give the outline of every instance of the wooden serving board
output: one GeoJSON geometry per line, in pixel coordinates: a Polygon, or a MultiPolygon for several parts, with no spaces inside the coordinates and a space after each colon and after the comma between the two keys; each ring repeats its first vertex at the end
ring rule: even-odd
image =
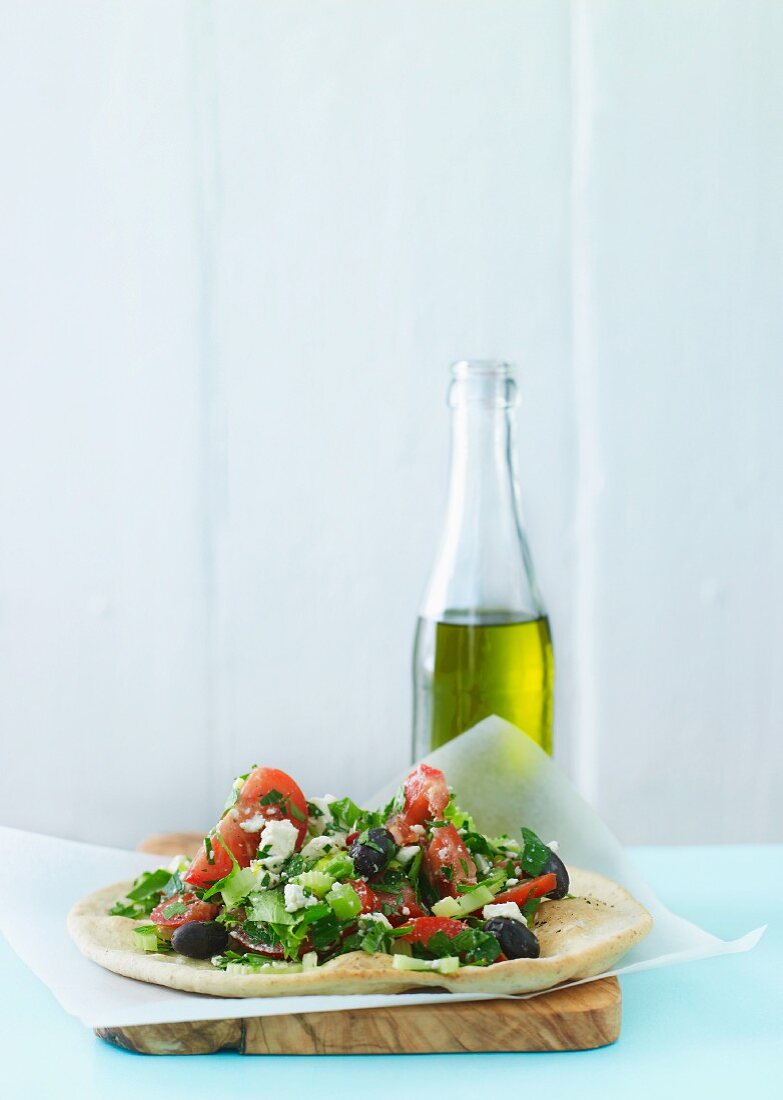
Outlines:
{"type": "MultiPolygon", "coordinates": [[[[144,1054],[205,1054],[229,1049],[244,1054],[363,1054],[558,1051],[591,1049],[613,1043],[619,1037],[621,1022],[621,990],[616,978],[607,978],[517,1001],[499,999],[451,1004],[427,1004],[276,1016],[198,1021],[130,1027],[95,1029],[100,1037],[117,1046],[144,1054]]],[[[193,834],[166,834],[143,841],[139,849],[167,855],[192,854],[202,838],[193,834]]]]}

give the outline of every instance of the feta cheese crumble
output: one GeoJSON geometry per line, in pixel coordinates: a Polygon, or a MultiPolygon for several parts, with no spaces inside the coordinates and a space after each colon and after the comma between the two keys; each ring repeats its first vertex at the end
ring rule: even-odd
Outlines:
{"type": "Polygon", "coordinates": [[[306,894],[304,888],[298,884],[290,883],[285,885],[284,890],[284,904],[286,912],[293,913],[312,905],[317,904],[317,898],[306,894]]]}
{"type": "Polygon", "coordinates": [[[337,801],[336,797],[327,793],[321,798],[316,797],[309,799],[309,802],[319,810],[322,816],[317,816],[311,815],[309,823],[309,827],[310,831],[317,835],[323,834],[324,830],[333,821],[333,816],[329,808],[329,803],[337,801]]]}
{"type": "Polygon", "coordinates": [[[258,858],[251,862],[251,868],[258,880],[259,886],[272,887],[278,883],[280,869],[284,861],[294,852],[299,832],[289,819],[267,819],[259,838],[258,858]],[[268,876],[268,881],[263,880],[268,876]]]}
{"type": "Polygon", "coordinates": [[[400,847],[397,851],[396,858],[401,864],[406,864],[410,862],[420,850],[420,846],[415,844],[400,847]]]}
{"type": "Polygon", "coordinates": [[[490,919],[496,917],[506,918],[515,920],[527,925],[527,921],[522,913],[518,904],[514,902],[505,902],[485,905],[483,909],[483,914],[485,919],[490,919]]]}
{"type": "Polygon", "coordinates": [[[331,836],[321,835],[313,837],[302,849],[300,854],[306,859],[317,859],[340,846],[338,843],[343,834],[337,834],[331,836]]]}
{"type": "Polygon", "coordinates": [[[385,915],[379,912],[370,912],[365,914],[361,914],[359,918],[360,923],[372,922],[381,924],[386,928],[390,928],[392,927],[389,921],[385,915]]]}
{"type": "Polygon", "coordinates": [[[480,853],[476,853],[474,857],[477,868],[481,875],[486,875],[491,868],[490,862],[480,853]]]}
{"type": "MultiPolygon", "coordinates": [[[[248,819],[239,823],[241,829],[246,832],[250,833],[254,832],[258,832],[263,829],[267,819],[264,815],[259,813],[248,819]]],[[[233,816],[238,816],[235,811],[233,816]]]]}

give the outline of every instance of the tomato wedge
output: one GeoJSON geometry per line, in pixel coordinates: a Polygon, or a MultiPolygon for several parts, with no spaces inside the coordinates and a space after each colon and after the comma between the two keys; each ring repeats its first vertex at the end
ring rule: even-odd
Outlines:
{"type": "Polygon", "coordinates": [[[204,902],[191,893],[178,893],[162,901],[152,911],[150,915],[151,921],[162,928],[174,929],[186,923],[193,921],[210,921],[216,916],[219,910],[219,906],[204,902]]]}
{"type": "Polygon", "coordinates": [[[303,793],[291,776],[281,770],[267,767],[257,767],[250,773],[240,792],[236,808],[240,818],[245,820],[259,813],[267,819],[277,819],[288,818],[296,828],[299,834],[297,848],[301,847],[307,832],[308,822],[307,802],[303,793]],[[263,802],[264,799],[276,794],[281,796],[279,800],[263,802]]]}
{"type": "Polygon", "coordinates": [[[511,888],[497,895],[493,900],[493,904],[509,902],[516,902],[520,907],[531,899],[543,897],[557,888],[557,875],[550,873],[537,877],[526,880],[511,888]]]}
{"type": "Polygon", "coordinates": [[[476,865],[453,823],[433,830],[430,843],[424,854],[422,868],[430,883],[441,898],[447,895],[455,897],[458,893],[457,885],[461,883],[476,883],[476,865]]]}
{"type": "Polygon", "coordinates": [[[437,932],[442,932],[451,940],[466,927],[459,921],[454,919],[432,916],[423,916],[409,922],[410,930],[400,938],[409,942],[417,942],[426,944],[437,932]]]}
{"type": "Polygon", "coordinates": [[[449,789],[444,775],[440,770],[421,763],[407,778],[404,784],[405,800],[403,810],[388,821],[387,827],[398,844],[410,844],[422,838],[413,830],[413,826],[421,826],[429,821],[439,819],[449,801],[449,789]]]}
{"type": "Polygon", "coordinates": [[[367,913],[381,910],[381,902],[376,894],[367,884],[364,880],[352,880],[347,883],[354,889],[362,904],[361,913],[367,913]]]}
{"type": "Polygon", "coordinates": [[[247,867],[256,854],[260,832],[268,820],[289,819],[297,830],[297,850],[301,846],[307,831],[308,817],[306,800],[300,788],[288,774],[277,769],[258,766],[249,774],[240,790],[236,803],[221,819],[211,837],[212,850],[209,856],[203,843],[182,881],[200,888],[209,887],[230,873],[233,865],[232,855],[240,867],[247,867]]]}

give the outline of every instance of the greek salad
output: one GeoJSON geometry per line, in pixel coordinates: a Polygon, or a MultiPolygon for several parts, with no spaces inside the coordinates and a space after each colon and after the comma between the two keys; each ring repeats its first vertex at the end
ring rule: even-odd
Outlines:
{"type": "Polygon", "coordinates": [[[393,968],[451,973],[463,966],[488,966],[519,958],[537,958],[541,949],[531,925],[534,912],[543,901],[567,896],[570,878],[553,841],[545,845],[531,829],[522,828],[519,837],[489,837],[478,831],[470,815],[460,810],[442,772],[423,763],[413,770],[390,802],[380,810],[367,812],[347,797],[306,798],[292,777],[276,768],[256,767],[236,779],[221,818],[192,860],[178,856],[168,868],[143,873],[109,913],[142,922],[133,929],[134,947],[143,952],[177,953],[227,971],[309,971],[349,951],[388,955],[393,968]]]}

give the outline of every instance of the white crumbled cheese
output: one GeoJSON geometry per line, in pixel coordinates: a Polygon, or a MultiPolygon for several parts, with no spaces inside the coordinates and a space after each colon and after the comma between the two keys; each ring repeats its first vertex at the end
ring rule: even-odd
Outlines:
{"type": "Polygon", "coordinates": [[[396,858],[401,864],[406,864],[410,862],[420,850],[420,846],[415,844],[400,847],[397,851],[396,858]]]}
{"type": "Polygon", "coordinates": [[[501,917],[516,920],[526,925],[527,921],[522,913],[518,904],[514,902],[505,902],[485,905],[483,909],[483,915],[485,919],[490,919],[496,917],[501,917]]]}
{"type": "MultiPolygon", "coordinates": [[[[264,815],[259,813],[244,821],[240,822],[240,828],[246,832],[250,833],[259,832],[264,826],[268,819],[264,815]]],[[[231,811],[234,816],[238,816],[235,811],[231,811]]]]}
{"type": "Polygon", "coordinates": [[[559,850],[559,843],[555,840],[553,840],[548,843],[547,847],[554,853],[557,853],[559,850]]]}
{"type": "Polygon", "coordinates": [[[422,825],[418,824],[410,827],[412,832],[416,833],[417,835],[424,836],[426,832],[426,828],[422,825]]]}
{"type": "Polygon", "coordinates": [[[390,928],[392,927],[388,919],[383,913],[377,912],[369,912],[371,913],[361,914],[359,918],[360,922],[373,922],[381,924],[386,928],[390,928]]]}
{"type": "Polygon", "coordinates": [[[337,800],[335,796],[327,794],[320,798],[317,797],[309,799],[311,804],[321,811],[322,816],[311,815],[309,823],[310,831],[317,835],[321,835],[333,819],[333,815],[329,809],[329,804],[337,800]]]}
{"type": "Polygon", "coordinates": [[[402,906],[401,911],[402,915],[406,916],[406,917],[410,916],[410,910],[408,906],[402,906]]]}
{"type": "Polygon", "coordinates": [[[293,913],[317,903],[317,898],[310,895],[306,894],[304,888],[298,884],[292,883],[287,883],[284,888],[284,900],[285,910],[290,913],[293,913]]]}
{"type": "Polygon", "coordinates": [[[318,859],[323,855],[342,846],[340,842],[342,838],[342,845],[345,839],[343,834],[337,834],[333,836],[321,835],[313,837],[302,849],[300,854],[306,859],[318,859]]]}
{"type": "Polygon", "coordinates": [[[487,859],[480,853],[476,853],[474,858],[478,870],[482,875],[486,875],[491,868],[491,865],[487,859]]]}
{"type": "Polygon", "coordinates": [[[256,859],[250,862],[249,868],[253,875],[254,881],[253,890],[261,890],[270,889],[279,884],[280,877],[275,870],[271,869],[265,865],[265,861],[256,859]]]}
{"type": "Polygon", "coordinates": [[[258,888],[271,888],[279,883],[279,872],[283,862],[294,852],[299,832],[289,819],[267,819],[259,838],[258,858],[251,862],[251,868],[258,881],[258,888]]]}
{"type": "Polygon", "coordinates": [[[509,888],[518,884],[520,879],[511,877],[507,879],[505,885],[506,888],[509,888]]]}

